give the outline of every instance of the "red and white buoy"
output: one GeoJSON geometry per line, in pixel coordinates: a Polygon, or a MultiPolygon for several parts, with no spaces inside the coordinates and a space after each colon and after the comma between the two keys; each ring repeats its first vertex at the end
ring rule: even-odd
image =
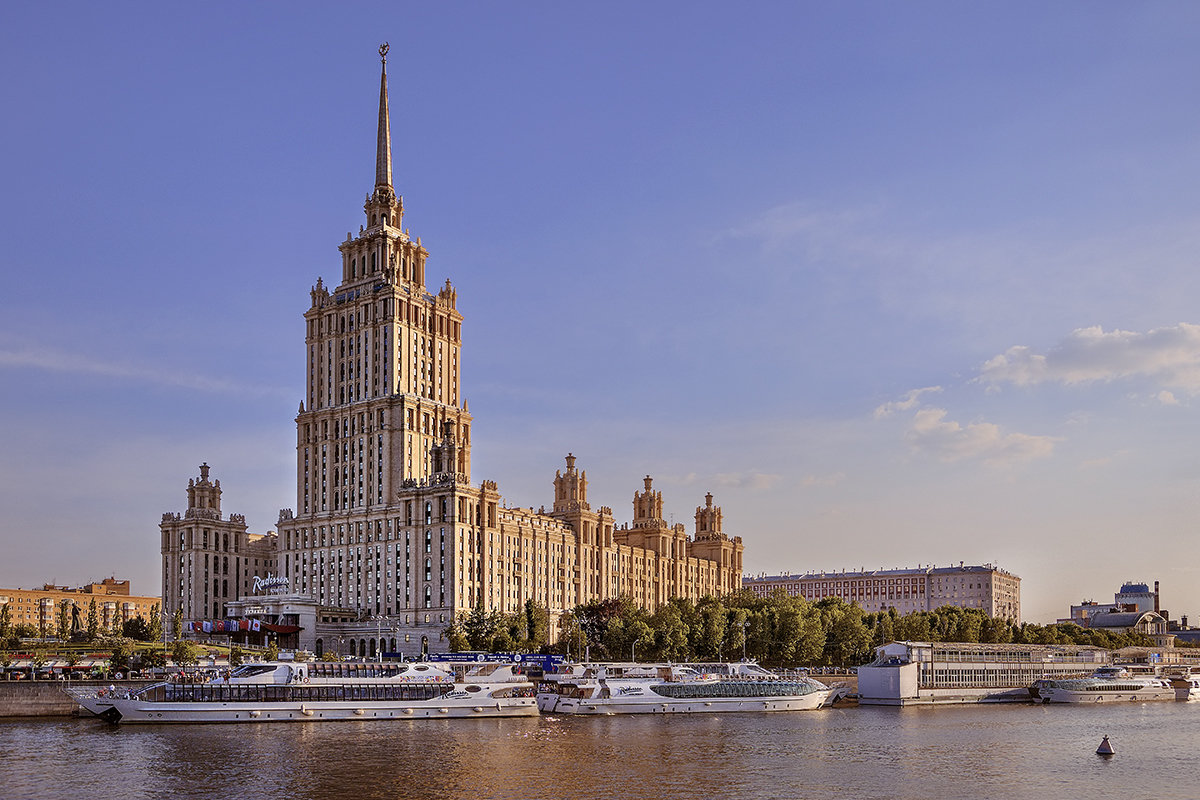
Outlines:
{"type": "Polygon", "coordinates": [[[1096,752],[1096,754],[1102,757],[1111,757],[1116,753],[1109,741],[1109,737],[1105,735],[1096,752]]]}

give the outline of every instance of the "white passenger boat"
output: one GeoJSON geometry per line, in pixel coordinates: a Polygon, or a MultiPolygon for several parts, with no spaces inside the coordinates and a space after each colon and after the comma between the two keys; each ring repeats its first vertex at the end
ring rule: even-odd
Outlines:
{"type": "Polygon", "coordinates": [[[86,686],[88,687],[67,687],[63,690],[76,701],[84,711],[97,716],[101,715],[113,707],[112,700],[117,691],[115,687],[86,686]]]}
{"type": "Polygon", "coordinates": [[[1186,668],[1185,670],[1167,677],[1176,693],[1176,699],[1180,701],[1200,701],[1200,675],[1195,674],[1186,668]]]}
{"type": "Polygon", "coordinates": [[[796,711],[817,709],[832,702],[838,691],[806,676],[782,677],[753,664],[695,666],[675,665],[577,665],[556,675],[548,675],[539,687],[538,706],[545,713],[580,714],[698,713],[737,711],[796,711]]]}
{"type": "Polygon", "coordinates": [[[1176,691],[1168,679],[1157,676],[1132,674],[1127,668],[1117,665],[1100,667],[1091,676],[1084,678],[1048,680],[1039,681],[1036,685],[1042,703],[1083,703],[1156,701],[1176,699],[1176,691]]]}
{"type": "Polygon", "coordinates": [[[537,716],[535,688],[526,677],[515,674],[510,666],[490,664],[457,667],[447,664],[409,663],[330,663],[270,662],[244,665],[227,676],[201,684],[162,682],[134,692],[107,696],[112,707],[99,714],[106,720],[123,723],[297,722],[343,720],[408,719],[435,717],[486,717],[537,716]]]}

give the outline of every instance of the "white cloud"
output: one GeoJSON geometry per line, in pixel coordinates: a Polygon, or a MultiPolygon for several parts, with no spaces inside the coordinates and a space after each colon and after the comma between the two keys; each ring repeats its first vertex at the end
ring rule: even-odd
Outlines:
{"type": "Polygon", "coordinates": [[[942,386],[934,386],[911,390],[905,394],[903,399],[898,401],[890,401],[879,406],[873,411],[875,419],[881,419],[899,411],[907,411],[919,405],[921,396],[925,394],[942,392],[942,386]]]}
{"type": "MultiPolygon", "coordinates": [[[[1078,329],[1045,355],[1036,354],[1027,346],[1015,346],[987,361],[976,380],[994,386],[1004,383],[1027,386],[1050,382],[1071,385],[1138,377],[1148,378],[1161,385],[1200,395],[1200,325],[1181,323],[1174,326],[1153,329],[1145,333],[1117,330],[1106,332],[1099,326],[1078,329]]],[[[1174,400],[1174,395],[1168,392],[1158,398],[1167,404],[1174,400]]]]}
{"type": "Polygon", "coordinates": [[[2,346],[0,350],[0,368],[30,369],[67,374],[84,375],[132,380],[164,386],[222,394],[263,395],[293,395],[292,390],[279,387],[253,386],[226,379],[202,375],[184,370],[163,369],[98,360],[88,356],[44,347],[2,346]]]}
{"type": "Polygon", "coordinates": [[[870,208],[848,209],[838,212],[831,212],[825,209],[815,210],[806,202],[794,202],[768,209],[746,223],[729,228],[717,235],[718,239],[750,240],[768,251],[799,248],[811,255],[844,251],[848,245],[862,241],[862,229],[866,221],[876,216],[877,212],[870,208]]]}
{"type": "Polygon", "coordinates": [[[945,418],[947,410],[938,408],[926,408],[917,411],[904,438],[914,450],[932,455],[944,461],[979,460],[995,465],[1011,464],[1050,456],[1059,438],[1018,433],[1003,433],[998,425],[982,422],[964,425],[945,418]]]}
{"type": "Polygon", "coordinates": [[[846,476],[844,472],[837,472],[825,475],[816,475],[810,474],[805,476],[801,481],[801,486],[806,487],[811,487],[815,486],[824,487],[830,487],[838,485],[844,480],[846,476]]]}
{"type": "Polygon", "coordinates": [[[1175,396],[1173,392],[1166,390],[1162,390],[1154,397],[1163,405],[1180,405],[1179,401],[1175,396]]]}
{"type": "Polygon", "coordinates": [[[730,488],[749,489],[755,491],[770,489],[777,484],[781,476],[777,474],[753,473],[724,473],[715,475],[716,486],[730,488]]]}

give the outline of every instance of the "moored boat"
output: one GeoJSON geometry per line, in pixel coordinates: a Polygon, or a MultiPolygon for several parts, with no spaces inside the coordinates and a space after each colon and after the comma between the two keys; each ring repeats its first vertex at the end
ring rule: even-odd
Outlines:
{"type": "Polygon", "coordinates": [[[99,715],[112,722],[133,723],[285,722],[444,717],[484,717],[537,716],[534,685],[505,665],[473,665],[456,668],[446,664],[411,663],[391,664],[270,662],[245,665],[219,679],[197,684],[163,682],[127,694],[118,692],[107,697],[112,706],[99,715]]]}
{"type": "Polygon", "coordinates": [[[1090,677],[1038,681],[1036,685],[1038,696],[1043,703],[1077,703],[1128,702],[1176,700],[1176,690],[1166,678],[1149,675],[1136,675],[1120,665],[1109,665],[1097,669],[1090,677]]]}
{"type": "Polygon", "coordinates": [[[738,711],[796,711],[817,709],[832,702],[838,691],[806,676],[784,677],[752,664],[690,666],[665,664],[659,665],[577,665],[542,682],[538,692],[538,706],[545,713],[580,714],[700,713],[738,711]]]}
{"type": "Polygon", "coordinates": [[[1176,699],[1180,701],[1200,701],[1200,675],[1195,674],[1186,668],[1180,672],[1170,675],[1166,678],[1170,683],[1176,694],[1176,699]]]}

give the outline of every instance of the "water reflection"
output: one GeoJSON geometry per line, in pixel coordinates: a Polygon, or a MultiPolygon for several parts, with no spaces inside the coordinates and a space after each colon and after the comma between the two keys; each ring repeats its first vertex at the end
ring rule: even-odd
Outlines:
{"type": "Polygon", "coordinates": [[[915,709],[854,708],[789,714],[539,718],[282,724],[112,727],[93,721],[0,722],[0,786],[4,797],[121,797],[372,798],[768,798],[1022,798],[1112,796],[1192,797],[1186,781],[1200,736],[1200,704],[1160,703],[1102,709],[1040,706],[915,709]],[[1111,762],[1095,758],[1094,749],[1104,733],[1111,736],[1119,754],[1111,762]]]}

